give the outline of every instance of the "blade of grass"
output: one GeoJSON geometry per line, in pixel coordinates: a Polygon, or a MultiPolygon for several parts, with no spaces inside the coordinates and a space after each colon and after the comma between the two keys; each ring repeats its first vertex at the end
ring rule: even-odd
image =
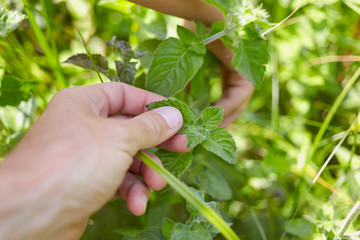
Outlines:
{"type": "Polygon", "coordinates": [[[91,53],[87,47],[87,46],[83,37],[80,31],[78,29],[78,32],[82,41],[84,47],[89,57],[92,64],[93,65],[96,72],[102,84],[104,82],[102,78],[94,61],[93,60],[91,53]]]}
{"type": "Polygon", "coordinates": [[[252,218],[255,223],[258,230],[261,236],[262,240],[267,240],[267,238],[264,230],[258,218],[255,213],[249,205],[249,207],[250,213],[252,218]]]}
{"type": "Polygon", "coordinates": [[[22,0],[23,4],[24,4],[24,8],[34,32],[37,39],[43,51],[50,66],[54,73],[57,80],[60,85],[59,87],[60,89],[68,86],[68,82],[66,81],[61,69],[61,67],[50,47],[41,29],[37,23],[34,16],[32,12],[32,10],[27,0],[22,0]]]}
{"type": "Polygon", "coordinates": [[[41,4],[43,11],[43,17],[45,18],[47,30],[48,35],[48,39],[50,39],[51,47],[54,54],[56,58],[58,66],[60,63],[58,55],[58,50],[56,44],[55,39],[53,36],[53,32],[50,19],[49,17],[49,13],[52,11],[49,11],[49,4],[51,4],[51,1],[49,1],[41,0],[41,4]]]}
{"type": "Polygon", "coordinates": [[[142,151],[139,151],[136,156],[141,160],[148,166],[166,180],[169,185],[194,207],[216,228],[217,228],[224,237],[228,240],[238,240],[240,239],[235,233],[219,215],[213,210],[208,206],[187,187],[184,183],[179,180],[168,171],[157,163],[150,157],[142,151]]]}
{"type": "MultiPolygon", "coordinates": [[[[345,170],[345,173],[349,171],[351,169],[351,165],[355,152],[357,145],[357,144],[358,127],[359,127],[357,120],[355,123],[353,134],[354,132],[354,142],[351,149],[351,152],[348,164],[345,170]]],[[[359,111],[358,118],[359,120],[360,113],[359,111]]]]}
{"type": "Polygon", "coordinates": [[[321,127],[314,140],[310,155],[309,159],[308,157],[308,162],[312,161],[317,150],[319,146],[319,144],[321,140],[324,135],[327,128],[335,114],[343,100],[357,79],[359,78],[360,74],[360,68],[358,68],[351,78],[347,83],[332,106],[325,119],[321,127]]]}

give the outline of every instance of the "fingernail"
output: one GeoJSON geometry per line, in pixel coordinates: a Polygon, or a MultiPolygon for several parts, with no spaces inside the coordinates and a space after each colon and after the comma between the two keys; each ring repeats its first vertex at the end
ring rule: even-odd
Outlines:
{"type": "Polygon", "coordinates": [[[175,108],[171,107],[161,107],[160,109],[159,107],[158,113],[164,118],[168,125],[170,129],[174,129],[179,127],[182,123],[182,116],[179,110],[175,108]]]}
{"type": "Polygon", "coordinates": [[[148,200],[147,196],[145,195],[143,195],[142,198],[143,198],[144,210],[145,211],[146,211],[148,200]]]}

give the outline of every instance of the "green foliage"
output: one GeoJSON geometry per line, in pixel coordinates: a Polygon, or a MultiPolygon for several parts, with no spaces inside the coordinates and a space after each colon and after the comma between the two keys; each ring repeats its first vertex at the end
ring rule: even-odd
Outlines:
{"type": "Polygon", "coordinates": [[[170,97],[184,89],[187,83],[192,79],[203,63],[203,56],[206,50],[202,44],[187,46],[180,40],[173,38],[169,38],[159,45],[155,53],[147,76],[146,87],[149,90],[160,94],[166,97],[170,97]]]}
{"type": "Polygon", "coordinates": [[[17,11],[14,11],[2,8],[1,10],[0,8],[0,36],[4,37],[8,36],[6,35],[11,32],[17,28],[26,17],[25,15],[17,11]]]}
{"type": "Polygon", "coordinates": [[[233,65],[235,69],[245,75],[255,88],[260,88],[264,78],[265,70],[266,70],[265,65],[268,61],[269,56],[268,55],[266,42],[262,37],[253,24],[244,27],[245,35],[239,39],[239,47],[234,48],[234,52],[233,65]]]}
{"type": "MultiPolygon", "coordinates": [[[[10,32],[22,21],[21,17],[8,28],[1,25],[10,18],[1,17],[0,32],[8,37],[0,37],[0,76],[2,80],[0,118],[0,156],[2,157],[10,151],[42,112],[53,95],[63,87],[97,83],[100,79],[95,74],[67,64],[58,64],[85,50],[77,34],[79,29],[99,71],[116,81],[122,80],[144,89],[155,79],[156,56],[167,56],[166,45],[174,47],[171,58],[179,60],[181,54],[186,54],[180,61],[183,65],[167,64],[178,69],[191,63],[192,68],[179,76],[171,71],[159,79],[159,94],[166,94],[182,101],[173,100],[172,105],[180,109],[188,126],[186,130],[194,149],[184,155],[161,150],[157,151],[166,168],[188,185],[206,192],[198,195],[228,221],[241,239],[287,239],[332,239],[360,194],[359,178],[360,156],[358,127],[354,129],[339,149],[317,183],[308,191],[314,176],[352,122],[360,109],[360,83],[356,81],[324,130],[313,159],[308,159],[315,137],[339,94],[358,67],[359,46],[359,10],[356,0],[304,1],[302,6],[292,18],[269,34],[262,34],[273,25],[269,22],[280,22],[296,8],[298,1],[261,0],[262,7],[256,7],[249,1],[206,0],[221,9],[227,18],[225,22],[217,22],[208,28],[195,20],[196,34],[182,27],[175,28],[181,21],[123,0],[77,1],[47,1],[45,5],[33,0],[25,10],[33,15],[18,31],[10,32]],[[240,161],[230,164],[211,152],[204,150],[205,138],[210,138],[210,131],[221,132],[216,126],[220,119],[221,109],[209,107],[221,96],[222,86],[228,87],[219,74],[219,61],[203,46],[219,38],[235,53],[233,66],[257,87],[262,86],[261,91],[255,91],[246,112],[228,128],[237,146],[236,154],[240,161]],[[108,45],[114,35],[118,38],[108,45]],[[170,83],[170,77],[179,83],[170,83]],[[290,221],[296,211],[295,221],[290,221]],[[130,52],[127,43],[132,46],[130,52]]],[[[146,215],[137,218],[129,213],[123,200],[119,199],[111,202],[90,218],[83,240],[114,239],[128,238],[133,239],[170,239],[175,224],[181,225],[181,235],[204,228],[214,239],[223,239],[215,228],[192,208],[172,189],[158,193],[152,192],[146,215]]],[[[1,12],[25,11],[19,0],[4,0],[0,4],[9,9],[1,12]]],[[[226,151],[231,148],[211,141],[208,148],[232,159],[226,151]]],[[[94,67],[86,53],[75,62],[93,71],[94,67]]],[[[355,220],[348,230],[349,234],[359,229],[359,221],[355,220]]]]}
{"type": "Polygon", "coordinates": [[[141,232],[135,236],[126,236],[125,235],[124,240],[160,240],[165,239],[162,234],[161,229],[157,228],[150,228],[141,232]]]}
{"type": "Polygon", "coordinates": [[[191,152],[185,153],[177,153],[164,150],[161,150],[155,153],[160,158],[162,162],[164,167],[171,172],[174,176],[178,177],[182,175],[187,169],[190,166],[193,156],[191,152]]]}
{"type": "Polygon", "coordinates": [[[205,239],[203,240],[211,239],[210,236],[209,232],[207,231],[203,228],[197,228],[193,230],[188,226],[184,224],[180,223],[176,223],[173,228],[170,240],[192,240],[205,239]]]}
{"type": "Polygon", "coordinates": [[[30,83],[25,83],[23,82],[19,79],[13,76],[4,76],[1,83],[0,94],[1,92],[0,99],[0,106],[15,106],[19,105],[22,101],[25,101],[29,99],[31,95],[29,91],[32,84],[30,83]]]}
{"type": "Polygon", "coordinates": [[[183,128],[178,132],[186,134],[188,143],[187,148],[193,148],[200,144],[207,150],[212,152],[220,157],[224,160],[230,163],[236,163],[237,160],[235,152],[236,150],[235,143],[231,135],[224,128],[217,128],[222,119],[223,113],[223,109],[219,107],[209,107],[202,111],[198,117],[196,117],[193,111],[184,103],[176,99],[170,99],[152,103],[147,106],[149,110],[166,106],[171,106],[177,108],[182,113],[183,119],[183,128]]]}

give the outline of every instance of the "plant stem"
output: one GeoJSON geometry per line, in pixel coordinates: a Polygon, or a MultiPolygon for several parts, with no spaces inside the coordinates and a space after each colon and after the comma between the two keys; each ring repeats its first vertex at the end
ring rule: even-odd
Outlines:
{"type": "Polygon", "coordinates": [[[82,41],[84,47],[89,57],[91,62],[94,67],[97,74],[102,84],[104,82],[95,63],[91,55],[91,53],[87,47],[84,39],[79,29],[78,32],[82,41]]]}
{"type": "Polygon", "coordinates": [[[344,234],[348,228],[349,226],[356,217],[360,212],[360,201],[357,201],[356,205],[353,207],[345,219],[340,229],[336,235],[334,239],[341,239],[344,234]]]}
{"type": "Polygon", "coordinates": [[[212,42],[217,40],[231,32],[241,27],[241,25],[238,25],[234,26],[228,29],[225,28],[224,30],[206,39],[201,42],[202,44],[206,45],[212,42]]]}
{"type": "Polygon", "coordinates": [[[23,3],[25,8],[24,8],[27,15],[30,23],[34,31],[36,37],[45,55],[50,66],[54,72],[55,75],[60,84],[60,88],[66,87],[68,85],[66,80],[65,79],[61,70],[61,67],[50,47],[41,29],[38,25],[33,14],[30,6],[27,0],[22,0],[23,3]]]}
{"type": "Polygon", "coordinates": [[[360,68],[357,69],[357,70],[348,82],[338,97],[335,101],[327,115],[321,127],[314,140],[310,156],[308,160],[309,161],[311,161],[314,157],[316,151],[317,151],[320,142],[325,133],[326,130],[337,110],[345,97],[357,79],[359,78],[360,74],[360,68]]]}
{"type": "Polygon", "coordinates": [[[10,134],[10,132],[6,127],[0,118],[0,127],[8,134],[10,134]]]}
{"type": "Polygon", "coordinates": [[[167,170],[156,163],[153,159],[143,152],[139,151],[136,156],[141,160],[148,166],[166,180],[169,185],[194,207],[212,224],[214,225],[227,240],[241,240],[235,233],[218,214],[214,211],[208,206],[198,197],[189,189],[189,187],[179,180],[167,170]]]}

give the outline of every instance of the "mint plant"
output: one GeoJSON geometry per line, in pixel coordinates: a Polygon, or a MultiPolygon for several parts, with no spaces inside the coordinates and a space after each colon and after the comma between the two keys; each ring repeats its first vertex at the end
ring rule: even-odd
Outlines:
{"type": "MultiPolygon", "coordinates": [[[[185,89],[193,79],[196,89],[202,89],[201,85],[206,86],[205,76],[203,70],[208,63],[206,44],[219,39],[234,51],[233,65],[235,69],[245,75],[248,79],[257,88],[261,87],[268,58],[266,42],[260,31],[261,27],[269,25],[265,20],[267,16],[265,12],[259,8],[254,8],[246,1],[241,3],[236,1],[234,3],[209,1],[222,9],[227,17],[227,21],[214,23],[209,30],[201,22],[195,21],[196,33],[182,26],[177,26],[177,34],[179,38],[169,38],[160,43],[153,54],[151,63],[148,70],[136,78],[138,60],[145,54],[141,52],[135,53],[129,44],[123,41],[117,41],[115,37],[109,44],[118,58],[114,62],[115,69],[110,68],[106,57],[98,54],[80,54],[70,57],[66,62],[104,74],[109,80],[121,82],[141,87],[169,98],[170,99],[152,103],[147,106],[150,111],[159,107],[170,106],[177,108],[182,114],[184,122],[183,126],[179,133],[185,134],[188,142],[187,147],[192,150],[187,153],[177,153],[158,149],[154,152],[163,162],[164,168],[159,167],[150,157],[141,152],[136,155],[167,181],[169,185],[189,202],[187,208],[191,216],[186,223],[176,223],[169,219],[164,221],[162,232],[162,238],[169,239],[211,239],[220,232],[228,239],[239,239],[220,216],[219,206],[215,201],[208,203],[204,202],[204,192],[192,190],[178,180],[192,164],[193,159],[199,159],[194,154],[199,154],[199,148],[215,155],[229,164],[233,164],[237,162],[235,142],[227,130],[219,127],[223,117],[223,108],[210,106],[208,90],[201,93],[185,89]],[[232,11],[235,9],[242,11],[232,11]]],[[[202,162],[198,160],[194,174],[198,173],[200,177],[193,176],[197,185],[209,191],[210,196],[220,199],[229,199],[232,195],[231,189],[221,175],[214,168],[208,167],[202,162]],[[219,183],[212,181],[213,177],[218,177],[219,183]]],[[[149,229],[137,236],[159,234],[159,229],[149,229]]]]}

